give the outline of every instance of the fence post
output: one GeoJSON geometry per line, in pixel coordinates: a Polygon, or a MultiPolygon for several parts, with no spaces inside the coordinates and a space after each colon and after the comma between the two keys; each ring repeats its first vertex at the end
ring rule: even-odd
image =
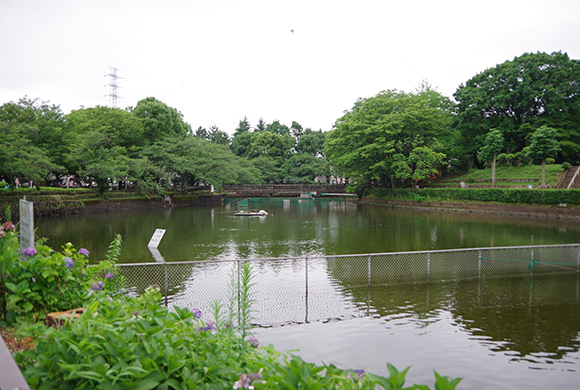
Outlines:
{"type": "Polygon", "coordinates": [[[430,270],[431,256],[431,252],[428,252],[427,255],[427,283],[431,282],[430,281],[430,270]]]}
{"type": "Polygon", "coordinates": [[[368,283],[369,289],[371,286],[371,256],[368,256],[367,260],[368,278],[368,283]]]}
{"type": "Polygon", "coordinates": [[[164,281],[165,299],[165,305],[167,309],[168,307],[168,275],[167,264],[168,263],[164,262],[164,281]]]}
{"type": "Polygon", "coordinates": [[[481,279],[481,275],[482,261],[482,251],[480,248],[479,252],[478,261],[478,278],[481,279]]]}
{"type": "Polygon", "coordinates": [[[308,299],[309,293],[308,286],[309,288],[308,271],[308,257],[306,257],[305,260],[305,323],[308,323],[308,299]]]}
{"type": "Polygon", "coordinates": [[[240,308],[241,300],[240,281],[241,276],[240,274],[241,270],[240,259],[236,260],[237,266],[237,287],[236,285],[237,290],[237,294],[238,300],[237,304],[238,314],[238,326],[240,323],[241,313],[240,308]]]}
{"type": "Polygon", "coordinates": [[[368,285],[367,292],[368,296],[367,297],[367,315],[370,315],[370,311],[371,291],[371,256],[367,256],[368,279],[368,285]]]}

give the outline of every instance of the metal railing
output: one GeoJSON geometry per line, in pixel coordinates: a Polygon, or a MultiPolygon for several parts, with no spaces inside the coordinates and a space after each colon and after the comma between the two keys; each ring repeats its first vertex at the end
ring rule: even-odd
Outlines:
{"type": "Polygon", "coordinates": [[[215,261],[160,262],[119,265],[128,285],[135,288],[138,294],[153,285],[158,286],[164,297],[164,305],[194,308],[209,311],[213,302],[220,301],[225,304],[238,293],[231,290],[244,262],[251,262],[253,270],[253,296],[255,300],[256,322],[261,325],[296,322],[301,323],[341,317],[365,316],[371,303],[360,291],[377,286],[506,277],[530,277],[552,274],[580,272],[580,244],[564,245],[537,245],[513,247],[498,247],[332,256],[308,256],[295,258],[247,259],[215,261]]]}

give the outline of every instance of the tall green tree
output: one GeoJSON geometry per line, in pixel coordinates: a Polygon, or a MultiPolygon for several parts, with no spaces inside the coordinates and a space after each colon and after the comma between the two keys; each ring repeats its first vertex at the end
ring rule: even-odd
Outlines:
{"type": "Polygon", "coordinates": [[[98,130],[89,130],[78,135],[68,156],[68,165],[72,171],[84,177],[89,177],[91,182],[95,182],[100,193],[107,191],[112,183],[116,180],[124,180],[127,175],[129,157],[127,157],[125,148],[116,144],[113,140],[113,136],[102,132],[98,130]]]}
{"type": "Polygon", "coordinates": [[[22,183],[26,180],[32,180],[37,186],[41,183],[46,182],[51,174],[62,172],[63,168],[55,164],[48,155],[45,150],[34,145],[31,140],[24,135],[16,133],[9,134],[3,133],[0,129],[0,177],[4,177],[13,189],[17,177],[22,183]]]}
{"type": "Polygon", "coordinates": [[[44,153],[55,165],[62,166],[64,162],[64,155],[67,153],[70,146],[70,138],[66,132],[64,115],[58,105],[54,105],[39,99],[31,99],[24,97],[15,102],[9,102],[0,106],[0,132],[7,134],[14,134],[18,136],[27,138],[27,144],[34,146],[44,151],[44,153]]]}
{"type": "Polygon", "coordinates": [[[492,129],[486,136],[484,146],[481,147],[480,152],[480,160],[491,162],[492,174],[492,187],[495,187],[496,175],[496,167],[497,155],[503,150],[504,146],[504,138],[502,132],[497,129],[492,129]]]}
{"type": "Polygon", "coordinates": [[[111,146],[119,146],[125,149],[126,154],[131,157],[136,157],[139,151],[147,142],[144,125],[142,120],[131,113],[125,110],[103,106],[97,106],[93,108],[84,108],[72,111],[65,117],[68,131],[70,134],[81,135],[90,132],[96,131],[101,133],[106,136],[107,144],[111,146]]]}
{"type": "Polygon", "coordinates": [[[132,111],[134,115],[142,120],[148,145],[169,136],[184,136],[192,131],[190,125],[183,120],[183,115],[176,109],[169,106],[153,97],[148,97],[138,102],[136,106],[132,111]]]}
{"type": "Polygon", "coordinates": [[[458,103],[456,125],[463,137],[463,146],[471,161],[476,161],[476,155],[484,144],[488,129],[493,128],[499,129],[505,136],[505,149],[507,153],[517,153],[526,146],[525,140],[536,128],[542,125],[554,126],[562,129],[563,138],[567,143],[562,158],[573,163],[580,162],[579,148],[580,136],[578,121],[580,117],[580,82],[580,60],[570,60],[567,54],[559,52],[548,54],[539,52],[534,54],[527,53],[481,72],[460,86],[454,94],[455,99],[458,103]]]}
{"type": "Polygon", "coordinates": [[[560,149],[560,146],[557,140],[557,131],[551,127],[545,126],[541,126],[532,134],[531,141],[528,151],[529,156],[534,160],[541,161],[542,172],[541,179],[541,186],[546,187],[545,176],[545,166],[547,158],[553,158],[560,149]]]}
{"type": "Polygon", "coordinates": [[[423,92],[415,93],[407,93],[388,89],[371,98],[357,100],[354,107],[337,120],[332,131],[327,134],[324,153],[329,162],[331,170],[357,184],[358,190],[373,186],[393,187],[401,181],[412,185],[414,180],[424,176],[436,169],[440,169],[443,158],[442,154],[453,137],[451,127],[452,113],[448,108],[447,99],[440,99],[447,104],[438,106],[433,104],[433,100],[423,92]],[[433,166],[419,165],[416,156],[429,155],[433,166]]]}

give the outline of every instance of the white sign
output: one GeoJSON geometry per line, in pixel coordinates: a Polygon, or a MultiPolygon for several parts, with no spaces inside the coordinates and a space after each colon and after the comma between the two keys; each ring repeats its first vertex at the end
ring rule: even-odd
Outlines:
{"type": "Polygon", "coordinates": [[[33,202],[27,201],[23,197],[23,199],[19,201],[20,229],[20,254],[22,259],[27,258],[24,254],[25,249],[30,247],[34,247],[34,223],[33,202]]]}
{"type": "Polygon", "coordinates": [[[157,248],[166,231],[165,229],[156,229],[148,244],[149,249],[150,248],[157,248]]]}
{"type": "Polygon", "coordinates": [[[155,261],[164,263],[165,261],[161,254],[157,248],[149,247],[149,249],[155,261]]]}

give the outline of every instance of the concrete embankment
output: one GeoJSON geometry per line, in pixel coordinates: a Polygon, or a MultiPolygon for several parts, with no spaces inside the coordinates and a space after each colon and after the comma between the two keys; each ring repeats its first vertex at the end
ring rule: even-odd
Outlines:
{"type": "Polygon", "coordinates": [[[356,203],[370,205],[378,205],[390,207],[422,210],[426,211],[445,212],[476,214],[490,214],[512,216],[536,218],[546,218],[580,221],[580,208],[574,208],[562,206],[538,206],[516,205],[508,205],[484,203],[421,201],[390,200],[371,198],[362,198],[356,203]]]}

